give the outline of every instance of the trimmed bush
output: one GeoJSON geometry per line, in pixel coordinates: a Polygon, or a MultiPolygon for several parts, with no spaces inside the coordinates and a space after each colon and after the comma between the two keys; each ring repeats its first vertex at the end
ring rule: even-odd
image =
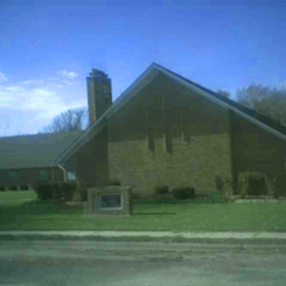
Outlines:
{"type": "Polygon", "coordinates": [[[120,180],[113,178],[115,179],[111,179],[108,183],[108,185],[113,186],[121,186],[121,184],[120,180]]]}
{"type": "Polygon", "coordinates": [[[52,198],[55,199],[61,199],[59,198],[63,197],[62,190],[63,182],[55,182],[53,183],[52,184],[53,188],[52,189],[52,198]]]}
{"type": "Polygon", "coordinates": [[[222,192],[224,188],[224,183],[225,183],[223,179],[222,180],[222,176],[218,175],[216,175],[215,178],[215,186],[217,191],[222,192]]]}
{"type": "Polygon", "coordinates": [[[254,196],[267,195],[268,191],[267,182],[267,178],[265,174],[257,172],[253,171],[255,172],[247,172],[239,173],[238,176],[239,191],[242,198],[245,198],[246,195],[250,196],[254,196]]]}
{"type": "Polygon", "coordinates": [[[173,195],[176,200],[183,200],[191,198],[194,198],[195,193],[195,189],[191,187],[182,187],[180,188],[174,188],[173,191],[173,195]]]}
{"type": "Polygon", "coordinates": [[[166,185],[161,185],[163,186],[158,186],[156,187],[154,192],[159,195],[162,194],[167,194],[169,191],[169,187],[166,185]]]}
{"type": "Polygon", "coordinates": [[[9,190],[12,191],[17,191],[18,189],[17,190],[17,185],[9,185],[9,190]]]}
{"type": "Polygon", "coordinates": [[[234,180],[231,174],[223,174],[225,175],[220,174],[221,175],[215,175],[214,181],[215,185],[216,191],[220,191],[219,192],[221,199],[227,199],[229,195],[233,193],[234,185],[234,180]]]}
{"type": "Polygon", "coordinates": [[[35,190],[37,194],[38,199],[42,200],[46,200],[54,198],[52,196],[52,185],[48,183],[39,183],[35,188],[35,190]]]}
{"type": "Polygon", "coordinates": [[[220,191],[213,191],[211,192],[210,201],[213,203],[220,203],[222,200],[220,191]]]}
{"type": "Polygon", "coordinates": [[[41,200],[58,199],[64,198],[69,201],[71,201],[76,188],[76,182],[52,182],[48,183],[40,183],[35,186],[35,190],[39,199],[41,200]]]}
{"type": "Polygon", "coordinates": [[[62,184],[61,191],[61,196],[65,198],[67,201],[71,201],[73,197],[74,193],[76,189],[76,183],[74,182],[65,182],[62,184]]]}
{"type": "Polygon", "coordinates": [[[77,181],[76,186],[76,191],[79,195],[81,201],[87,201],[87,197],[88,195],[87,191],[88,185],[86,182],[79,180],[81,181],[77,181]]]}
{"type": "Polygon", "coordinates": [[[282,197],[286,197],[286,187],[285,189],[286,183],[286,178],[284,174],[282,175],[280,175],[275,178],[275,182],[274,179],[272,180],[274,187],[273,194],[274,198],[282,197]]]}
{"type": "Polygon", "coordinates": [[[28,190],[28,188],[29,190],[28,185],[20,185],[21,190],[28,190]]]}
{"type": "Polygon", "coordinates": [[[279,194],[277,186],[277,178],[275,177],[265,176],[265,183],[266,181],[268,195],[274,198],[278,198],[279,196],[279,194]]]}

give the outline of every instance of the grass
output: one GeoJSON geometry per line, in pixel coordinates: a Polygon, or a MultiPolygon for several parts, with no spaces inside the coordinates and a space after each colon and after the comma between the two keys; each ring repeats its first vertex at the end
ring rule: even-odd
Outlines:
{"type": "Polygon", "coordinates": [[[38,199],[37,198],[37,196],[35,192],[33,191],[0,191],[0,208],[2,204],[3,205],[7,204],[9,205],[16,204],[20,204],[26,201],[30,201],[38,199]]]}
{"type": "Polygon", "coordinates": [[[171,204],[149,205],[134,205],[133,215],[122,219],[116,218],[92,219],[84,215],[82,211],[78,210],[60,210],[57,202],[50,201],[46,202],[37,201],[34,191],[22,191],[12,192],[0,192],[0,230],[118,230],[141,231],[161,231],[165,230],[182,231],[194,231],[198,230],[207,231],[286,231],[286,204],[280,204],[222,204],[171,204]]]}

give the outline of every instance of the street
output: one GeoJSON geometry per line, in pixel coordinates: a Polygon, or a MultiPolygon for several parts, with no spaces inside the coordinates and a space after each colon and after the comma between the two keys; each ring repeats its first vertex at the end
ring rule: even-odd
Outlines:
{"type": "Polygon", "coordinates": [[[24,241],[18,240],[0,241],[0,285],[12,286],[53,285],[104,285],[144,286],[143,285],[157,286],[219,285],[285,285],[286,279],[286,256],[282,248],[272,248],[264,250],[260,248],[255,250],[246,246],[236,245],[217,245],[178,243],[168,243],[150,242],[146,243],[126,242],[90,241],[78,240],[74,241],[64,240],[59,241],[53,240],[24,241]]]}

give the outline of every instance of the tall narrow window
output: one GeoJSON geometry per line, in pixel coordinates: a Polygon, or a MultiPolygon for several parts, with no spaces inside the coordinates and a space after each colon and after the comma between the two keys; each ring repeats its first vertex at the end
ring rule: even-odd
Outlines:
{"type": "Polygon", "coordinates": [[[148,149],[152,151],[155,151],[155,141],[153,131],[153,129],[150,122],[149,117],[148,110],[145,111],[146,121],[146,129],[148,145],[148,149]]]}
{"type": "Polygon", "coordinates": [[[185,142],[190,143],[190,135],[187,129],[187,124],[186,120],[183,115],[182,113],[181,116],[181,124],[182,138],[185,142]]]}
{"type": "Polygon", "coordinates": [[[162,109],[163,129],[165,141],[165,151],[171,154],[173,153],[172,135],[171,129],[171,125],[166,117],[166,110],[164,98],[162,98],[162,109]]]}
{"type": "Polygon", "coordinates": [[[166,152],[170,153],[171,155],[173,152],[173,147],[172,136],[171,132],[172,134],[171,126],[166,124],[165,131],[165,144],[166,152]]]}

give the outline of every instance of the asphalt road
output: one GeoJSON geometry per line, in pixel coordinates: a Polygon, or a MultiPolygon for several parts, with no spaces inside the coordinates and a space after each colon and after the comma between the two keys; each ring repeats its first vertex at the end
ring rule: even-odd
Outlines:
{"type": "Polygon", "coordinates": [[[249,248],[245,245],[211,245],[167,243],[102,242],[82,241],[16,241],[0,241],[0,285],[12,286],[53,285],[95,285],[158,286],[225,285],[286,285],[286,255],[282,249],[276,248],[261,248],[257,249],[249,248]]]}

